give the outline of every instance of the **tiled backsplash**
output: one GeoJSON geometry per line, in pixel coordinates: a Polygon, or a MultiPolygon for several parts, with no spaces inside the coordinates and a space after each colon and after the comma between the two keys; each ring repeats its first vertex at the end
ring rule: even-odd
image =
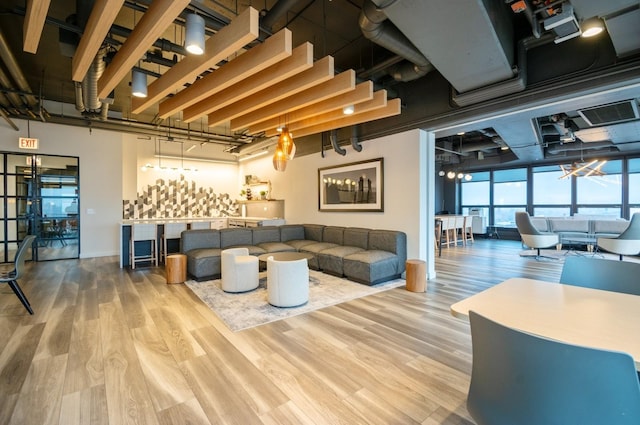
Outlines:
{"type": "Polygon", "coordinates": [[[155,185],[149,185],[137,194],[137,198],[133,200],[123,200],[123,219],[183,218],[196,217],[210,217],[236,215],[240,206],[226,193],[222,194],[214,192],[213,188],[197,187],[195,181],[187,181],[182,174],[178,180],[171,180],[157,179],[155,185]]]}

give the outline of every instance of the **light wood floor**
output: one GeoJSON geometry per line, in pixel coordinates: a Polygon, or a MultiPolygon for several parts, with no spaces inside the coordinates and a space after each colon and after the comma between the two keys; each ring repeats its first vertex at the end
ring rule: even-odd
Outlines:
{"type": "Polygon", "coordinates": [[[412,293],[400,288],[234,334],[183,285],[166,285],[161,269],[121,270],[116,257],[60,261],[29,264],[26,277],[20,282],[36,313],[28,315],[8,286],[0,286],[0,424],[33,425],[170,424],[471,424],[465,405],[471,365],[469,324],[450,315],[449,305],[509,277],[522,276],[557,281],[561,265],[553,262],[519,258],[520,242],[478,239],[473,246],[445,248],[436,265],[437,279],[428,282],[428,293],[412,293]]]}

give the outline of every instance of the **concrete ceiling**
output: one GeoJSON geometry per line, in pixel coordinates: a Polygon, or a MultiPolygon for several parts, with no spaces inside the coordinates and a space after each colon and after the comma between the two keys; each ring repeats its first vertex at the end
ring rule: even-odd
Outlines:
{"type": "MultiPolygon", "coordinates": [[[[274,33],[285,26],[293,31],[294,47],[306,41],[313,43],[316,60],[327,54],[335,57],[336,70],[354,69],[359,77],[374,80],[377,89],[386,88],[391,96],[402,98],[402,115],[361,125],[355,134],[362,140],[413,128],[435,131],[439,146],[438,159],[443,164],[465,163],[468,168],[575,159],[579,150],[568,146],[572,143],[585,143],[579,154],[640,154],[640,132],[637,115],[622,121],[591,125],[580,115],[583,109],[624,101],[636,106],[640,97],[640,4],[637,0],[553,2],[545,7],[540,0],[526,0],[526,10],[517,10],[515,2],[475,0],[465,2],[398,0],[299,0],[261,1],[195,0],[190,4],[207,17],[208,29],[213,33],[249,5],[270,16],[263,30],[274,33]],[[597,16],[607,25],[605,33],[590,39],[575,37],[556,43],[560,29],[544,29],[565,15],[569,26],[597,16]],[[361,27],[364,21],[385,34],[365,37],[361,27]],[[565,143],[567,121],[575,124],[571,131],[576,140],[565,143]],[[368,18],[362,14],[363,7],[377,9],[368,18]],[[387,27],[401,34],[403,39],[391,37],[387,27]]],[[[37,54],[22,52],[23,0],[8,0],[0,6],[0,28],[29,86],[20,89],[14,79],[0,85],[5,95],[31,93],[36,102],[31,108],[38,120],[39,104],[44,105],[51,121],[129,131],[152,134],[151,129],[166,135],[168,125],[175,136],[221,144],[242,144],[255,141],[230,132],[224,125],[209,129],[204,122],[195,122],[190,125],[154,119],[157,109],[138,115],[131,114],[131,98],[128,78],[118,85],[107,121],[77,113],[71,76],[71,57],[64,50],[60,32],[77,30],[72,17],[80,5],[92,5],[90,0],[52,0],[37,54]]],[[[129,30],[151,1],[126,1],[115,23],[129,30]]],[[[321,150],[321,134],[299,140],[298,156],[321,150]]],[[[163,39],[179,47],[184,35],[179,22],[166,30],[163,39]]],[[[2,112],[8,116],[0,125],[10,125],[11,118],[26,117],[26,111],[4,105],[2,112]]],[[[149,53],[167,62],[180,57],[175,51],[155,49],[149,53]]],[[[140,66],[161,75],[168,67],[155,61],[141,62],[140,66]]],[[[348,144],[354,132],[349,128],[338,131],[339,144],[348,144]]],[[[120,31],[109,36],[122,42],[125,38],[120,31]]],[[[7,59],[2,57],[2,69],[7,73],[7,59]]]]}

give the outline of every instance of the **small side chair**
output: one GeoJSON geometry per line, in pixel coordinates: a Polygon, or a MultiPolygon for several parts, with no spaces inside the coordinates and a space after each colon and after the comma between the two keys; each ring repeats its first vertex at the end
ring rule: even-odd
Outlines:
{"type": "Polygon", "coordinates": [[[537,250],[535,257],[536,261],[542,258],[556,259],[553,257],[546,257],[540,254],[540,248],[548,248],[554,246],[559,243],[559,238],[557,234],[539,231],[532,223],[531,218],[527,212],[516,212],[515,217],[516,225],[524,244],[529,247],[537,250]]]}
{"type": "Polygon", "coordinates": [[[241,247],[239,248],[231,248],[221,251],[221,286],[223,291],[232,293],[245,292],[256,289],[259,285],[259,259],[255,256],[249,255],[248,248],[241,247]]]}
{"type": "Polygon", "coordinates": [[[30,314],[33,314],[33,310],[27,298],[24,294],[17,281],[22,275],[24,271],[24,266],[26,259],[28,250],[32,245],[37,236],[34,235],[27,235],[20,244],[16,252],[13,264],[13,269],[3,272],[0,276],[0,283],[7,283],[30,314]]]}
{"type": "Polygon", "coordinates": [[[597,238],[597,246],[608,252],[614,253],[619,255],[619,260],[623,261],[623,255],[636,255],[640,254],[640,213],[634,213],[627,229],[616,238],[597,238]]]}

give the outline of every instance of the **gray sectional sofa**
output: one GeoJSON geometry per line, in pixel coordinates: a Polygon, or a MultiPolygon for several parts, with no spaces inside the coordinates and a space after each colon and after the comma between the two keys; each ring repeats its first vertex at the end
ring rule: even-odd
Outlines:
{"type": "Polygon", "coordinates": [[[313,256],[308,260],[310,268],[368,285],[372,285],[400,277],[405,270],[407,244],[405,233],[399,231],[319,225],[315,224],[295,224],[289,225],[248,228],[232,228],[217,230],[189,230],[181,233],[181,252],[187,255],[187,271],[190,276],[198,281],[220,277],[220,256],[223,249],[234,247],[247,247],[250,255],[259,255],[272,252],[293,251],[305,252],[313,256]]]}
{"type": "Polygon", "coordinates": [[[564,239],[569,239],[572,237],[593,237],[594,239],[598,237],[616,237],[624,231],[629,226],[629,221],[621,219],[599,219],[576,217],[532,217],[532,224],[539,230],[545,232],[550,232],[558,234],[561,245],[564,239]]]}

